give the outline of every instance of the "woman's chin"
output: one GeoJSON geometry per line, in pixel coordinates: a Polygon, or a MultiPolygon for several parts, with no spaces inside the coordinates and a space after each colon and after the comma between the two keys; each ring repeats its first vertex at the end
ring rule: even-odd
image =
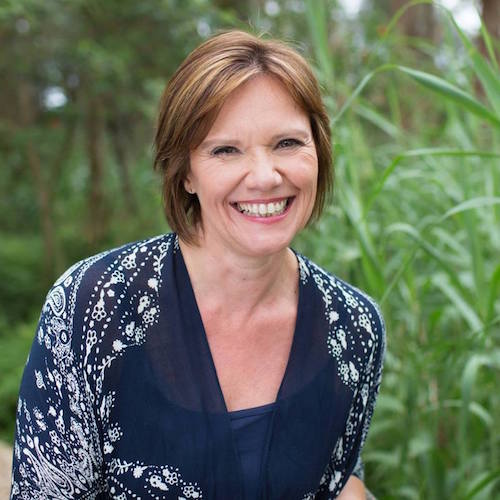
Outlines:
{"type": "Polygon", "coordinates": [[[268,235],[256,234],[250,235],[240,242],[239,247],[246,255],[257,257],[265,257],[274,255],[281,252],[289,246],[293,237],[288,236],[268,235]]]}

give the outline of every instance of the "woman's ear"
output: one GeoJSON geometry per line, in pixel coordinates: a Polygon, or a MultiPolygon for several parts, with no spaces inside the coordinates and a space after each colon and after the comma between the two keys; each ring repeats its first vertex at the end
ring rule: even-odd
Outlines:
{"type": "Polygon", "coordinates": [[[195,192],[191,184],[191,182],[189,178],[185,178],[187,179],[184,182],[184,189],[190,194],[194,194],[195,192]]]}

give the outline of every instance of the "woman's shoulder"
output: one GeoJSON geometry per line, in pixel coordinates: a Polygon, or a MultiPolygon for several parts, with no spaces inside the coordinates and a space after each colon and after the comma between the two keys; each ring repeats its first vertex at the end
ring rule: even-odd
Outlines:
{"type": "Polygon", "coordinates": [[[149,270],[151,275],[160,276],[164,259],[170,247],[177,242],[176,234],[170,233],[128,243],[96,254],[83,259],[70,266],[54,283],[48,291],[42,310],[42,315],[59,318],[71,323],[75,316],[81,315],[83,305],[93,296],[99,304],[105,301],[117,302],[117,290],[124,287],[133,287],[149,270]]]}
{"type": "Polygon", "coordinates": [[[173,232],[127,243],[98,253],[85,258],[71,265],[54,283],[50,290],[66,285],[73,284],[79,288],[86,287],[95,287],[100,278],[104,275],[110,273],[116,276],[130,272],[134,273],[140,267],[144,267],[148,262],[152,264],[158,261],[158,255],[164,255],[170,246],[176,243],[177,238],[173,232]]]}
{"type": "Polygon", "coordinates": [[[169,249],[177,240],[175,234],[164,234],[155,237],[132,242],[99,253],[81,260],[70,267],[57,279],[49,290],[42,308],[37,336],[40,344],[44,344],[59,358],[70,354],[72,344],[79,345],[82,341],[83,332],[111,320],[115,310],[131,301],[123,301],[124,297],[134,296],[145,289],[156,295],[160,285],[164,261],[169,249]]]}

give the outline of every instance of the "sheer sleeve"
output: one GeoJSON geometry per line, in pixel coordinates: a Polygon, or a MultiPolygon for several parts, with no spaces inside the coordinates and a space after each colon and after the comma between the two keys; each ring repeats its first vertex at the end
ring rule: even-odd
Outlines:
{"type": "Polygon", "coordinates": [[[321,482],[320,488],[314,496],[307,497],[316,500],[332,500],[337,497],[352,474],[364,481],[364,469],[361,454],[367,436],[374,410],[381,382],[386,341],[385,336],[385,324],[377,305],[369,299],[373,319],[367,329],[370,335],[371,343],[370,353],[366,360],[365,369],[355,394],[347,420],[343,435],[339,439],[336,444],[329,463],[321,482]]]}
{"type": "Polygon", "coordinates": [[[364,481],[364,465],[362,460],[361,455],[359,455],[354,468],[352,474],[362,481],[364,481]]]}
{"type": "Polygon", "coordinates": [[[77,308],[77,293],[85,265],[80,265],[71,269],[60,278],[48,293],[40,318],[36,334],[23,375],[18,402],[12,480],[11,499],[53,499],[98,498],[104,488],[101,473],[101,458],[99,434],[81,359],[84,349],[77,331],[75,316],[77,308]]]}
{"type": "MultiPolygon", "coordinates": [[[[357,407],[359,410],[355,412],[361,420],[361,424],[358,428],[359,430],[352,446],[351,458],[348,462],[350,471],[346,471],[346,478],[344,484],[348,480],[348,476],[352,474],[364,481],[364,466],[361,455],[367,436],[375,408],[377,398],[381,383],[386,341],[385,324],[382,316],[376,304],[372,303],[375,320],[373,324],[372,332],[374,337],[373,349],[366,366],[366,370],[364,378],[364,383],[360,388],[357,399],[357,403],[353,408],[357,407]]],[[[349,419],[347,425],[348,429],[350,426],[349,419]]]]}

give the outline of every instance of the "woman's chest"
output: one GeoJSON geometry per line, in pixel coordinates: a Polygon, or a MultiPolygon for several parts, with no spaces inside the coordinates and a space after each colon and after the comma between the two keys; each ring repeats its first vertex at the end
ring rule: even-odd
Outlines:
{"type": "Polygon", "coordinates": [[[244,324],[207,317],[204,321],[206,336],[218,380],[228,411],[261,406],[275,401],[278,392],[286,370],[294,337],[295,317],[293,313],[288,315],[270,315],[252,320],[244,324]]]}
{"type": "MultiPolygon", "coordinates": [[[[209,409],[192,409],[175,402],[176,394],[170,391],[172,380],[158,379],[151,370],[148,358],[135,357],[124,361],[127,365],[106,392],[114,396],[99,407],[110,407],[101,421],[104,458],[108,488],[113,499],[132,491],[144,498],[174,499],[183,498],[242,498],[242,483],[239,452],[235,447],[233,434],[226,411],[216,412],[209,409]]],[[[337,441],[344,431],[351,401],[348,393],[344,391],[338,393],[331,381],[334,377],[333,366],[327,365],[299,394],[286,400],[279,399],[270,427],[262,462],[264,498],[301,498],[303,494],[318,487],[322,475],[337,441]],[[274,491],[278,484],[284,491],[274,491]]],[[[191,392],[191,403],[198,401],[204,405],[211,382],[204,377],[190,377],[192,386],[179,387],[185,398],[187,392],[191,392]]]]}

